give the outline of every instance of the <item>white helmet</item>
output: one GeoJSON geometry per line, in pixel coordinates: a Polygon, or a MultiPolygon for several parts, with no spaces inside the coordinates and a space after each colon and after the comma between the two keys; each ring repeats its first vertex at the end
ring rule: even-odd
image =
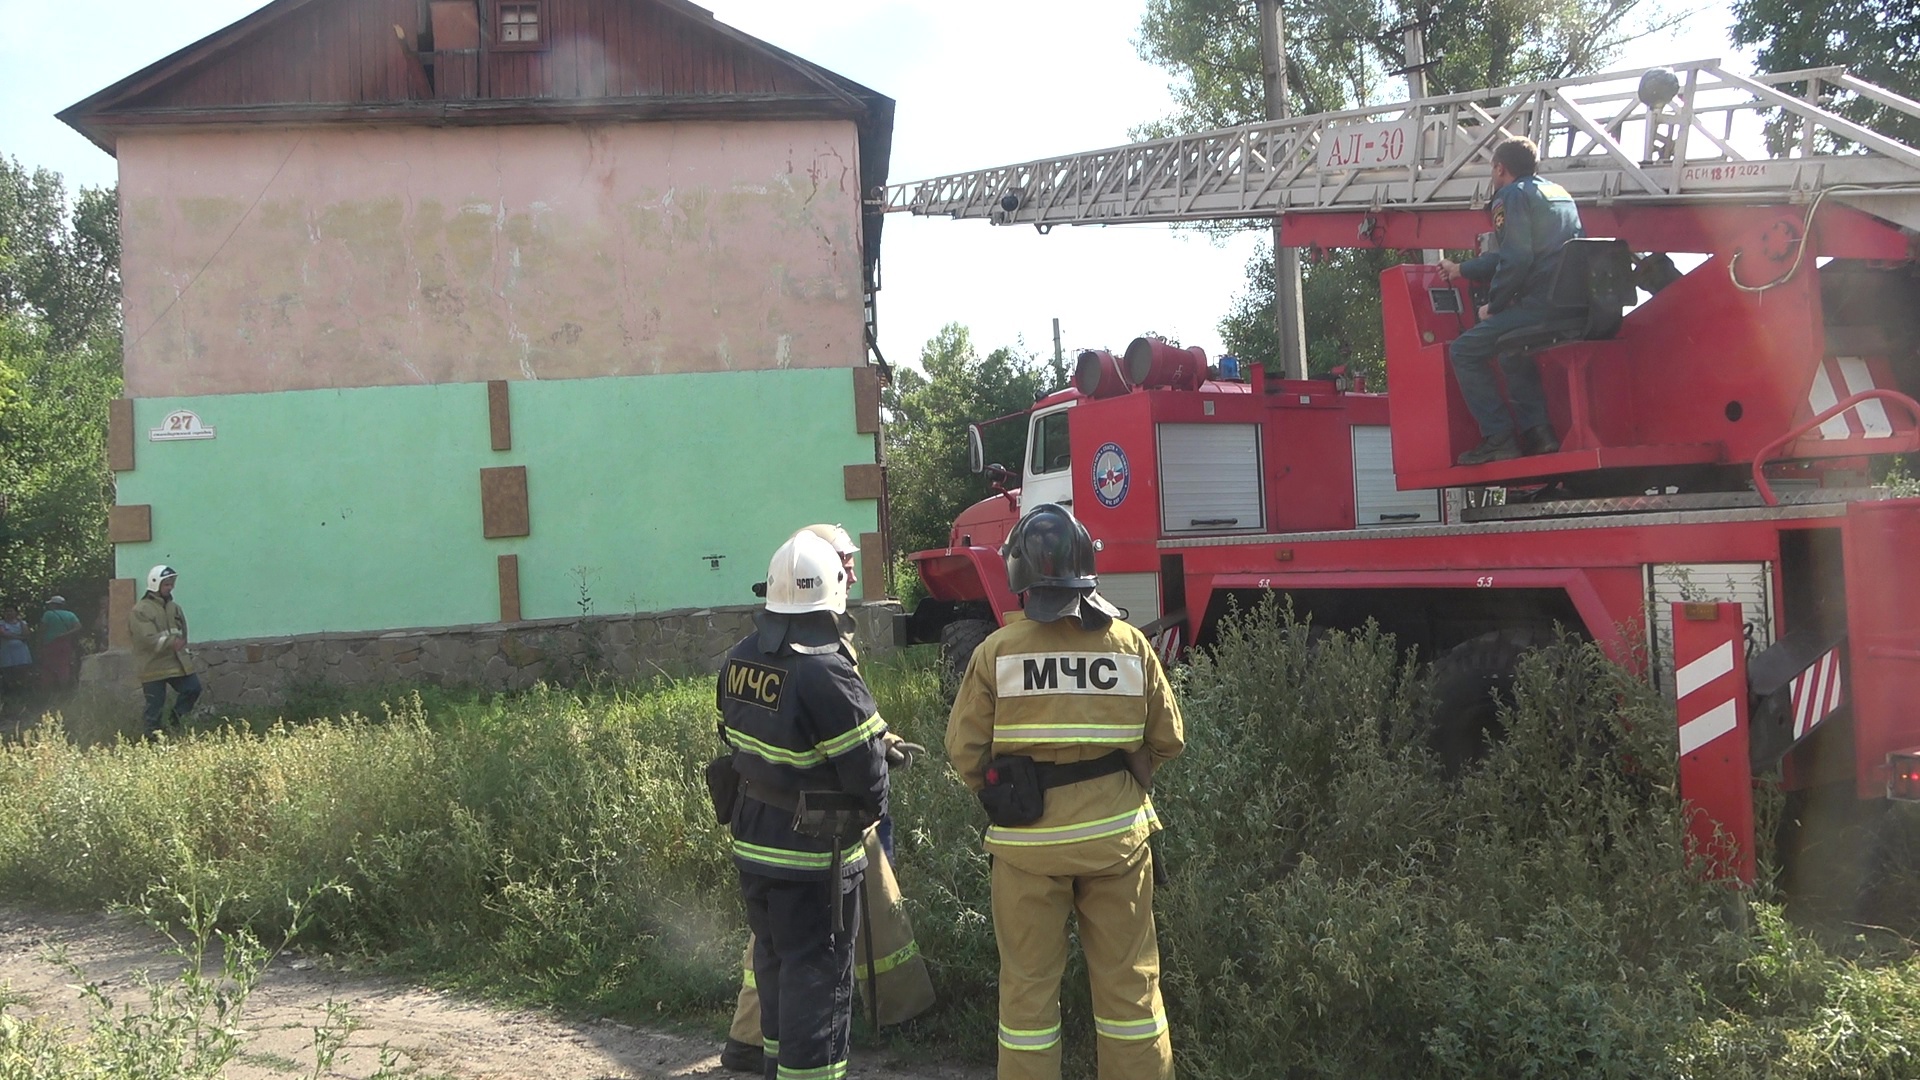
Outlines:
{"type": "Polygon", "coordinates": [[[174,568],[164,565],[157,565],[150,570],[146,582],[148,592],[157,592],[162,582],[167,579],[175,578],[179,575],[174,568]]]}
{"type": "Polygon", "coordinates": [[[839,554],[834,549],[833,545],[812,532],[803,529],[790,538],[775,554],[769,566],[766,610],[773,613],[794,614],[823,611],[843,613],[846,607],[847,583],[839,554]]]}
{"type": "Polygon", "coordinates": [[[836,524],[816,524],[805,527],[804,531],[812,533],[829,542],[837,554],[844,556],[858,553],[860,548],[843,526],[836,524]]]}

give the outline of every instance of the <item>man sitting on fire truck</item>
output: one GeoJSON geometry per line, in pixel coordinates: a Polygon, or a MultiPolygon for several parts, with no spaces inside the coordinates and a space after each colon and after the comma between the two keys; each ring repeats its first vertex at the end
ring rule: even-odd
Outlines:
{"type": "Polygon", "coordinates": [[[1566,189],[1536,175],[1538,149],[1530,139],[1514,138],[1501,143],[1493,152],[1492,176],[1496,191],[1489,205],[1495,236],[1495,250],[1460,263],[1442,259],[1439,266],[1446,277],[1489,283],[1487,303],[1478,309],[1479,321],[1453,342],[1448,351],[1461,392],[1484,440],[1458,458],[1458,465],[1473,465],[1559,450],[1559,443],[1549,419],[1539,373],[1531,354],[1508,354],[1498,358],[1507,388],[1504,401],[1491,369],[1497,340],[1509,332],[1547,322],[1557,315],[1548,295],[1566,242],[1584,235],[1578,209],[1566,189]]]}

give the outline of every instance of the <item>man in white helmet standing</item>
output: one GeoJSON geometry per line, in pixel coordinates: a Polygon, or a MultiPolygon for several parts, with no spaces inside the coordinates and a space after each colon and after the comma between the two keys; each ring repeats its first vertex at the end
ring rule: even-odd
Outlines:
{"type": "Polygon", "coordinates": [[[844,1076],[849,1053],[853,987],[853,935],[859,920],[859,892],[867,862],[863,837],[887,810],[888,778],[884,720],[842,644],[839,617],[845,613],[848,577],[832,544],[803,529],[780,547],[770,564],[765,608],[755,616],[756,629],[730,651],[720,673],[716,699],[739,790],[728,806],[715,805],[731,826],[733,854],[755,943],[754,968],[760,1004],[766,1080],[795,1080],[844,1076]]]}
{"type": "Polygon", "coordinates": [[[171,566],[159,565],[149,570],[146,593],[136,602],[129,617],[130,640],[145,698],[142,729],[149,738],[169,724],[177,726],[191,711],[203,690],[189,654],[186,616],[172,596],[179,573],[171,566]],[[174,691],[177,700],[169,713],[166,707],[168,688],[174,691]]]}
{"type": "MultiPolygon", "coordinates": [[[[911,921],[902,908],[902,896],[890,865],[893,853],[889,814],[864,838],[868,867],[864,877],[862,922],[855,936],[855,976],[876,1026],[889,1026],[905,1022],[932,1007],[935,997],[929,972],[920,952],[911,921]]],[[[760,1007],[753,955],[756,943],[750,936],[733,1019],[720,1058],[722,1066],[735,1072],[760,1073],[764,1070],[760,1007]]],[[[843,526],[821,523],[801,529],[830,543],[839,557],[849,585],[859,581],[854,566],[859,547],[843,526]]],[[[885,735],[889,768],[906,768],[926,750],[888,730],[885,735]]],[[[844,612],[837,617],[843,652],[859,667],[852,617],[844,612]]]]}
{"type": "Polygon", "coordinates": [[[1183,752],[1183,721],[1153,645],[1096,591],[1095,552],[1088,530],[1063,507],[1048,503],[1033,508],[1014,526],[1003,548],[1011,591],[1021,596],[1025,618],[1008,622],[974,651],[950,714],[945,742],[952,765],[988,811],[993,921],[1000,958],[998,1080],[1061,1080],[1060,985],[1068,954],[1068,918],[1075,914],[1091,989],[1099,1080],[1172,1080],[1173,1062],[1152,909],[1154,881],[1148,839],[1161,826],[1149,795],[1154,769],[1183,752]]]}

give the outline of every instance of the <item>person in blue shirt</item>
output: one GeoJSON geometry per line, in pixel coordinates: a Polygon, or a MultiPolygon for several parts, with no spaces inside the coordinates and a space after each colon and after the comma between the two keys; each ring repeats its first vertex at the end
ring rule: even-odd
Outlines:
{"type": "Polygon", "coordinates": [[[1531,355],[1514,354],[1498,357],[1507,388],[1504,400],[1492,370],[1497,339],[1512,331],[1550,321],[1559,314],[1548,296],[1566,242],[1584,235],[1577,206],[1566,189],[1536,175],[1538,151],[1532,140],[1517,138],[1501,143],[1493,152],[1492,176],[1496,191],[1488,207],[1494,227],[1496,249],[1460,264],[1444,259],[1439,263],[1444,276],[1488,283],[1488,302],[1479,309],[1479,321],[1453,342],[1448,352],[1462,394],[1479,427],[1483,442],[1458,457],[1458,465],[1473,465],[1559,450],[1559,442],[1550,423],[1538,369],[1531,355]]]}

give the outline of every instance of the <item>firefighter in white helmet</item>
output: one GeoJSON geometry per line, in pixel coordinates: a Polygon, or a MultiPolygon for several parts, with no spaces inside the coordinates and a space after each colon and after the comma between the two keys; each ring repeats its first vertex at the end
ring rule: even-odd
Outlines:
{"type": "Polygon", "coordinates": [[[179,574],[172,566],[158,565],[151,569],[146,580],[146,591],[129,613],[129,639],[144,693],[143,731],[150,738],[168,724],[177,725],[189,714],[203,691],[189,652],[186,616],[172,597],[179,574]],[[168,689],[173,689],[176,700],[170,712],[166,707],[168,689]]]}
{"type": "MultiPolygon", "coordinates": [[[[855,979],[877,1027],[902,1023],[926,1011],[936,1001],[930,976],[902,903],[902,896],[892,870],[891,816],[887,814],[865,839],[868,867],[863,886],[863,920],[855,935],[855,979]]],[[[732,1071],[758,1073],[764,1071],[759,999],[753,957],[755,942],[750,935],[743,961],[743,976],[732,1023],[720,1057],[722,1066],[732,1071]]],[[[858,582],[853,556],[861,550],[844,528],[834,524],[815,524],[802,529],[832,544],[850,585],[858,582]]],[[[888,730],[885,736],[889,768],[905,768],[925,751],[888,730]]],[[[843,613],[839,618],[842,649],[858,665],[851,618],[843,613]]]]}
{"type": "Polygon", "coordinates": [[[988,810],[994,928],[1000,957],[998,1077],[1002,1080],[1060,1080],[1060,984],[1067,957],[1067,918],[1075,912],[1091,985],[1099,1080],[1166,1080],[1173,1076],[1171,1041],[1163,1003],[1152,905],[1153,878],[1148,838],[1160,827],[1148,793],[1154,769],[1184,750],[1182,719],[1155,649],[1096,589],[1093,542],[1084,526],[1057,504],[1042,504],[1019,520],[1002,549],[1011,590],[1023,596],[1024,616],[991,635],[972,655],[949,718],[946,743],[951,763],[988,810]]]}
{"type": "Polygon", "coordinates": [[[847,575],[831,544],[804,530],[780,546],[769,567],[765,609],[755,615],[756,630],[731,649],[720,672],[716,698],[738,788],[735,797],[715,805],[731,826],[733,854],[755,943],[753,964],[761,1007],[765,1077],[843,1077],[848,1063],[853,989],[853,931],[859,920],[859,888],[868,864],[864,837],[887,809],[888,777],[884,721],[842,644],[838,617],[845,612],[847,575]]]}

